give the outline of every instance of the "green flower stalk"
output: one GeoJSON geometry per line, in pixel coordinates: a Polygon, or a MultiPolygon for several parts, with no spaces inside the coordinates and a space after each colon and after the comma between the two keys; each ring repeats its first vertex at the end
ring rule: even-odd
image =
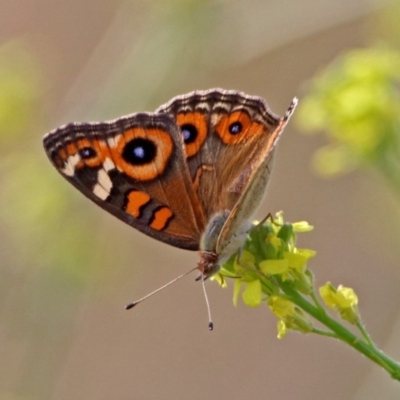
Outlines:
{"type": "Polygon", "coordinates": [[[315,257],[316,252],[309,249],[301,249],[296,247],[297,235],[312,230],[312,226],[305,222],[291,224],[284,221],[282,211],[254,227],[241,251],[230,258],[213,278],[223,287],[227,286],[226,279],[234,279],[233,303],[236,305],[240,297],[248,307],[258,307],[265,303],[278,319],[277,327],[279,339],[284,338],[291,330],[303,333],[312,333],[337,339],[349,345],[386,370],[395,379],[400,380],[400,364],[388,357],[375,346],[362,323],[358,308],[358,298],[353,289],[341,285],[336,288],[329,282],[318,289],[322,302],[317,297],[312,273],[307,267],[309,260],[315,257]],[[346,325],[354,325],[360,334],[354,334],[346,325]],[[329,315],[323,304],[335,313],[336,319],[329,315]]]}

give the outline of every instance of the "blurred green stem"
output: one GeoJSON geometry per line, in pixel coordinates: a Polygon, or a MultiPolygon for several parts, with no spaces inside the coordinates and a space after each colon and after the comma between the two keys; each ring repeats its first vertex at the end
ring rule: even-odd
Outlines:
{"type": "Polygon", "coordinates": [[[390,157],[381,157],[376,163],[376,168],[383,176],[388,184],[400,198],[400,167],[393,162],[390,157]]]}

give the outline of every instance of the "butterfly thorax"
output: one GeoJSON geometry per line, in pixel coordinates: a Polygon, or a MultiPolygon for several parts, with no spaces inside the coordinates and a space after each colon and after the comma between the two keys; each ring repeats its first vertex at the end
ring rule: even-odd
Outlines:
{"type": "Polygon", "coordinates": [[[235,228],[234,233],[229,229],[232,222],[230,217],[232,213],[228,210],[216,214],[212,217],[205,230],[201,238],[200,245],[200,259],[197,267],[206,279],[219,271],[221,265],[242,248],[249,233],[253,226],[253,222],[247,219],[241,221],[235,228]]]}
{"type": "Polygon", "coordinates": [[[221,263],[226,262],[228,258],[242,247],[249,231],[252,225],[251,221],[246,220],[242,221],[238,228],[233,234],[229,228],[231,222],[230,217],[231,213],[228,209],[215,214],[207,225],[205,230],[201,237],[200,244],[200,259],[197,267],[206,279],[219,271],[221,263]]]}
{"type": "Polygon", "coordinates": [[[205,279],[217,272],[219,268],[219,264],[218,263],[219,259],[218,244],[223,227],[229,215],[229,209],[215,214],[212,218],[211,217],[201,237],[200,244],[200,259],[198,263],[198,268],[204,277],[205,279]]]}

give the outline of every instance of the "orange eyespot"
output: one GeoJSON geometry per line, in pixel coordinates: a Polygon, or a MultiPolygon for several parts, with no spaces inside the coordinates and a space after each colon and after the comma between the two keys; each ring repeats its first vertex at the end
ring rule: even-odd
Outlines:
{"type": "Polygon", "coordinates": [[[241,143],[247,141],[249,137],[262,134],[263,130],[263,126],[257,122],[253,122],[247,113],[243,111],[237,111],[233,113],[222,117],[219,121],[215,127],[215,131],[222,141],[223,143],[228,145],[241,143]]]}
{"type": "Polygon", "coordinates": [[[181,130],[181,131],[185,145],[185,147],[187,158],[189,158],[197,154],[204,142],[206,138],[207,134],[207,125],[205,117],[202,113],[198,112],[193,112],[189,113],[181,113],[176,116],[176,121],[181,130]]]}
{"type": "Polygon", "coordinates": [[[98,145],[97,140],[90,141],[86,139],[81,139],[77,141],[76,149],[78,154],[80,155],[81,161],[79,164],[79,166],[85,165],[92,168],[100,167],[104,161],[104,157],[98,145]]]}
{"type": "Polygon", "coordinates": [[[61,169],[69,157],[74,156],[78,154],[80,159],[77,163],[75,167],[79,169],[85,166],[93,168],[100,167],[105,160],[105,158],[110,156],[109,151],[107,147],[103,145],[97,140],[80,139],[76,142],[72,142],[65,145],[65,147],[59,149],[57,153],[53,154],[53,159],[56,164],[61,169]]]}
{"type": "Polygon", "coordinates": [[[116,148],[113,152],[113,158],[117,164],[119,169],[137,181],[146,181],[154,179],[163,174],[167,166],[173,151],[174,144],[170,135],[166,132],[159,129],[149,129],[135,128],[126,131],[115,138],[116,144],[116,148]]]}

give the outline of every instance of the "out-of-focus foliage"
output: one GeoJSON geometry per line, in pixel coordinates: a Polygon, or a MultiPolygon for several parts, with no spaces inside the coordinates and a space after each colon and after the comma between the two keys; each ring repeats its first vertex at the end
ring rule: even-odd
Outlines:
{"type": "Polygon", "coordinates": [[[35,108],[35,102],[40,94],[42,81],[40,77],[39,67],[31,53],[27,49],[23,42],[17,40],[4,44],[0,48],[0,143],[12,142],[17,139],[17,135],[24,133],[37,111],[35,108]]]}
{"type": "Polygon", "coordinates": [[[80,279],[85,276],[84,264],[76,266],[76,258],[71,253],[72,248],[80,253],[80,259],[92,253],[92,246],[88,246],[88,240],[85,234],[83,222],[78,219],[71,220],[71,229],[58,229],[61,218],[68,213],[70,205],[65,194],[65,183],[60,180],[45,159],[44,152],[35,151],[39,147],[37,131],[40,125],[37,120],[39,113],[39,102],[44,90],[41,69],[38,61],[28,49],[28,45],[21,41],[14,41],[0,47],[0,134],[1,150],[0,171],[2,178],[2,187],[0,199],[0,222],[7,228],[9,244],[18,248],[17,252],[12,252],[14,259],[27,260],[40,259],[41,267],[59,265],[69,266],[69,273],[80,279]],[[53,232],[57,232],[58,240],[52,242],[53,232]],[[86,250],[78,248],[80,243],[84,243],[86,250]],[[57,190],[52,190],[50,195],[50,187],[57,187],[57,190]]]}
{"type": "Polygon", "coordinates": [[[377,166],[389,179],[400,173],[400,149],[399,145],[400,135],[400,52],[384,47],[374,47],[370,48],[353,50],[344,54],[314,78],[311,83],[309,93],[301,102],[298,114],[298,121],[305,132],[326,132],[330,143],[317,151],[314,158],[314,166],[319,173],[325,176],[333,176],[347,172],[360,166],[371,165],[377,166]]]}
{"type": "MultiPolygon", "coordinates": [[[[2,332],[6,337],[23,338],[24,342],[23,363],[24,367],[15,382],[14,388],[21,393],[21,400],[25,392],[42,393],[38,398],[47,398],[46,394],[59,371],[58,366],[62,361],[66,343],[70,337],[76,312],[76,305],[88,283],[98,276],[92,272],[98,265],[93,258],[95,235],[88,237],[85,228],[87,224],[80,216],[81,211],[73,212],[73,203],[66,194],[67,186],[52,168],[41,148],[40,139],[43,135],[40,120],[40,102],[44,91],[41,65],[38,60],[28,49],[28,44],[18,40],[0,47],[0,172],[1,180],[0,203],[0,223],[2,230],[2,239],[0,243],[1,262],[0,299],[0,313],[2,332]],[[75,215],[66,222],[61,223],[68,214],[75,215]]],[[[3,364],[11,361],[4,354],[3,364]]]]}

